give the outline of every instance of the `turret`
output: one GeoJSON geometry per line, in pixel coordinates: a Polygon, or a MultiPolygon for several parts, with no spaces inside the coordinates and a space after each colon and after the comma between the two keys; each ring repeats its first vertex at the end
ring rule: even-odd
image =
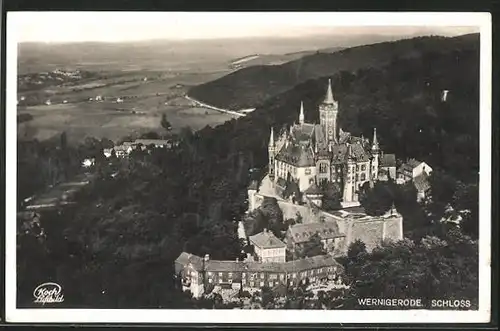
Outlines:
{"type": "Polygon", "coordinates": [[[272,127],[271,127],[269,143],[268,148],[268,154],[269,152],[268,158],[269,162],[268,169],[269,177],[272,181],[274,179],[275,171],[275,164],[274,166],[275,160],[274,162],[276,151],[276,147],[274,139],[274,131],[272,127]]]}
{"type": "Polygon", "coordinates": [[[345,176],[343,198],[343,202],[349,203],[354,201],[355,185],[356,184],[355,179],[356,168],[355,163],[355,159],[351,145],[347,143],[346,164],[346,172],[345,176]]]}
{"type": "Polygon", "coordinates": [[[380,153],[379,152],[379,145],[377,137],[376,128],[374,128],[373,135],[372,148],[371,146],[372,152],[380,153]]]}
{"type": "Polygon", "coordinates": [[[325,133],[327,142],[337,142],[338,140],[337,116],[338,110],[338,102],[334,100],[331,85],[331,80],[329,79],[326,93],[325,97],[323,101],[319,106],[320,118],[320,125],[322,125],[325,133]]]}
{"type": "Polygon", "coordinates": [[[299,118],[299,124],[302,125],[304,124],[305,117],[304,116],[304,111],[303,102],[301,101],[300,111],[299,118]]]}
{"type": "Polygon", "coordinates": [[[376,128],[374,128],[373,139],[371,149],[372,158],[371,163],[371,179],[373,180],[378,180],[379,164],[380,150],[378,141],[377,136],[376,128]]]}

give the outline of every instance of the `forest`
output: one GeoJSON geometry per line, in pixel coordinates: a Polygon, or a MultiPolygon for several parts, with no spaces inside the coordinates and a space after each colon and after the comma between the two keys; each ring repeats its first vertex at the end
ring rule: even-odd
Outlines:
{"type": "Polygon", "coordinates": [[[242,69],[213,81],[193,87],[189,91],[190,96],[208,104],[221,108],[235,110],[260,107],[269,99],[291,89],[295,86],[308,80],[337,74],[342,71],[354,72],[363,68],[371,68],[378,69],[385,66],[395,59],[418,59],[427,53],[437,52],[441,53],[477,49],[479,42],[479,34],[471,34],[455,37],[427,36],[388,42],[384,42],[348,48],[334,52],[319,51],[311,55],[279,65],[256,65],[242,69]]]}
{"type": "MultiPolygon", "coordinates": [[[[24,307],[32,306],[32,289],[42,282],[53,281],[62,285],[65,292],[64,307],[111,308],[178,308],[215,306],[209,302],[193,300],[179,290],[173,279],[173,262],[182,250],[199,255],[209,254],[214,259],[232,259],[242,256],[242,245],[236,234],[236,225],[247,208],[247,187],[251,179],[265,171],[270,125],[278,129],[297,120],[300,101],[304,100],[306,121],[318,121],[317,106],[324,95],[327,79],[332,78],[334,96],[339,100],[339,121],[344,130],[370,138],[374,126],[378,128],[381,149],[400,158],[413,157],[426,161],[435,169],[437,178],[448,185],[433,184],[436,202],[428,208],[436,216],[451,202],[463,210],[466,203],[474,205],[479,201],[472,186],[464,195],[461,187],[478,183],[479,157],[478,48],[461,50],[428,52],[419,57],[407,58],[394,58],[386,65],[378,68],[368,67],[354,71],[342,71],[334,75],[306,81],[283,93],[269,99],[247,117],[233,120],[214,128],[208,127],[194,133],[187,127],[179,134],[180,145],[170,150],[158,149],[151,153],[135,152],[127,159],[96,163],[95,171],[99,176],[77,196],[78,205],[58,212],[44,212],[41,216],[45,237],[41,238],[30,232],[18,231],[18,304],[24,307]],[[440,101],[443,88],[450,91],[446,102],[440,101]],[[112,169],[119,168],[119,176],[111,176],[112,169]],[[250,175],[250,169],[259,168],[250,175]]],[[[391,281],[404,287],[404,280],[411,276],[391,266],[391,261],[416,253],[421,261],[442,257],[446,261],[436,261],[434,280],[442,288],[461,280],[468,294],[478,292],[474,277],[477,272],[477,240],[470,238],[472,231],[448,237],[451,230],[436,231],[439,225],[429,221],[427,226],[421,226],[430,216],[424,213],[421,219],[407,219],[419,233],[412,235],[413,243],[419,247],[423,237],[430,248],[416,248],[406,241],[373,254],[371,259],[361,259],[359,263],[378,266],[374,272],[388,268],[391,281]],[[448,265],[466,265],[471,275],[463,279],[451,278],[445,271],[448,265]],[[460,244],[448,246],[440,241],[460,244]]],[[[76,169],[79,148],[65,145],[65,138],[53,141],[19,145],[18,187],[26,192],[18,193],[18,197],[25,197],[49,184],[70,176],[76,169]],[[38,171],[38,164],[43,164],[47,171],[38,171]],[[54,164],[60,165],[57,172],[51,170],[54,164]]],[[[362,280],[366,286],[352,288],[358,294],[370,288],[367,278],[362,280]]],[[[99,155],[103,145],[89,142],[90,149],[99,155]]],[[[383,284],[387,278],[373,278],[383,284]]],[[[419,269],[415,269],[415,277],[421,274],[419,269]]],[[[419,278],[419,285],[428,281],[419,278]]]]}

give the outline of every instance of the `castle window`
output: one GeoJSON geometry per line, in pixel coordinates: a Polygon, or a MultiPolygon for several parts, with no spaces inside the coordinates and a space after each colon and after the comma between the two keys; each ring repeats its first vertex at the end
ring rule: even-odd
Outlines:
{"type": "Polygon", "coordinates": [[[361,181],[365,181],[366,177],[365,173],[361,173],[361,181]]]}
{"type": "Polygon", "coordinates": [[[320,173],[326,173],[327,171],[327,164],[323,163],[321,163],[319,169],[320,173]]]}
{"type": "Polygon", "coordinates": [[[359,165],[356,165],[356,171],[359,171],[359,165]]]}
{"type": "Polygon", "coordinates": [[[359,177],[357,173],[355,176],[355,180],[358,181],[359,179],[359,177]]]}
{"type": "Polygon", "coordinates": [[[305,171],[305,173],[306,175],[310,175],[311,173],[311,169],[307,168],[305,171]]]}
{"type": "Polygon", "coordinates": [[[361,170],[364,171],[366,170],[366,166],[364,163],[361,167],[361,170]]]}

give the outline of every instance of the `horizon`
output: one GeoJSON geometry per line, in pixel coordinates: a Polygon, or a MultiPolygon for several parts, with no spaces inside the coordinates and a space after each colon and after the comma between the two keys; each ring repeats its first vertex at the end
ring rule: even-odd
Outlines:
{"type": "Polygon", "coordinates": [[[434,35],[447,36],[455,36],[479,32],[478,26],[460,23],[460,15],[446,15],[440,18],[428,12],[425,16],[427,22],[422,23],[422,16],[418,13],[410,14],[421,21],[410,18],[404,20],[390,13],[383,13],[388,16],[382,26],[373,19],[378,17],[368,13],[310,13],[284,12],[245,13],[237,12],[216,13],[176,12],[16,12],[8,14],[7,22],[9,27],[15,29],[16,38],[19,43],[45,43],[49,44],[94,42],[99,43],[115,43],[169,41],[174,42],[206,40],[241,39],[247,38],[270,39],[289,39],[313,37],[353,37],[367,35],[394,37],[434,35]]]}

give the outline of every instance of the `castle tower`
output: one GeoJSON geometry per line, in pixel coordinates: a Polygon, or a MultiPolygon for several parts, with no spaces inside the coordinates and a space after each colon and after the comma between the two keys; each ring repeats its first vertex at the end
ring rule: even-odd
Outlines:
{"type": "Polygon", "coordinates": [[[378,178],[379,164],[380,150],[378,141],[377,137],[376,128],[374,128],[373,139],[371,149],[372,158],[371,163],[371,179],[373,180],[377,180],[378,178]]]}
{"type": "Polygon", "coordinates": [[[271,128],[270,137],[269,141],[268,150],[269,156],[268,154],[269,165],[268,167],[269,171],[268,171],[270,179],[273,180],[275,175],[274,162],[275,155],[276,151],[276,147],[274,139],[274,131],[272,126],[271,128]]]}
{"type": "Polygon", "coordinates": [[[302,125],[303,125],[305,120],[304,113],[303,101],[301,101],[300,111],[299,118],[299,124],[302,125]]]}
{"type": "Polygon", "coordinates": [[[320,118],[320,123],[323,127],[326,137],[328,143],[334,142],[335,144],[338,140],[337,116],[338,112],[338,102],[334,100],[331,85],[331,81],[329,78],[326,94],[324,101],[320,104],[319,108],[320,118]]]}
{"type": "Polygon", "coordinates": [[[357,201],[355,198],[355,187],[356,183],[355,179],[356,167],[354,156],[351,145],[349,143],[347,146],[347,151],[346,174],[344,183],[343,198],[343,202],[348,204],[357,201]]]}

